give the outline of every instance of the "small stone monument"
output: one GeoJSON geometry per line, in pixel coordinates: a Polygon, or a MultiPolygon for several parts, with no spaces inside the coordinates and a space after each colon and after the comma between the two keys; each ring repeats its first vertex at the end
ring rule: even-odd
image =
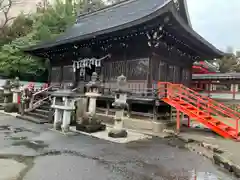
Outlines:
{"type": "Polygon", "coordinates": [[[18,96],[19,97],[21,92],[20,87],[20,82],[18,77],[17,76],[13,82],[12,86],[13,98],[13,103],[18,103],[18,98],[19,100],[18,96]]]}
{"type": "Polygon", "coordinates": [[[30,92],[28,88],[24,88],[21,93],[20,104],[20,111],[21,115],[24,115],[24,111],[29,108],[29,105],[31,96],[30,92]]]}
{"type": "Polygon", "coordinates": [[[76,111],[75,110],[75,104],[74,106],[76,94],[69,89],[59,89],[51,94],[52,98],[53,96],[53,101],[51,107],[52,108],[55,110],[54,117],[54,129],[59,130],[61,129],[64,133],[68,132],[71,121],[72,112],[76,111]]]}
{"type": "Polygon", "coordinates": [[[127,88],[127,84],[126,77],[123,75],[122,75],[117,78],[117,89],[115,92],[115,101],[112,105],[116,108],[115,117],[114,116],[115,122],[113,129],[108,133],[108,137],[119,138],[127,137],[127,132],[124,128],[123,130],[123,121],[125,108],[128,108],[127,99],[127,92],[128,94],[127,88]]]}
{"type": "Polygon", "coordinates": [[[99,94],[99,90],[101,87],[100,83],[97,79],[98,76],[96,72],[93,72],[91,79],[91,81],[86,85],[87,89],[87,91],[85,94],[85,95],[89,100],[88,110],[82,118],[81,122],[77,122],[76,127],[77,130],[86,132],[91,133],[104,130],[106,129],[106,126],[99,121],[96,116],[96,105],[97,97],[101,96],[100,92],[99,94]]]}
{"type": "Polygon", "coordinates": [[[11,99],[10,100],[12,94],[11,89],[11,84],[10,80],[6,80],[6,81],[3,87],[4,89],[3,93],[4,97],[4,103],[8,103],[12,102],[11,99]]]}

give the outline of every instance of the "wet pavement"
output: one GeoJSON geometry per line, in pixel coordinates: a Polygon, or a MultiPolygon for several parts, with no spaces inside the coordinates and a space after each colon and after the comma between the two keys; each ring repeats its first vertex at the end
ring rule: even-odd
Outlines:
{"type": "Polygon", "coordinates": [[[207,159],[199,155],[184,149],[182,142],[174,139],[170,140],[165,140],[156,138],[123,144],[118,144],[79,134],[68,136],[49,130],[49,126],[45,125],[38,125],[8,116],[0,114],[0,159],[13,159],[26,165],[26,167],[19,175],[18,180],[56,180],[134,180],[210,180],[221,179],[226,180],[230,180],[234,179],[231,175],[221,171],[207,159]],[[179,148],[173,147],[177,145],[179,148]],[[198,176],[194,179],[194,175],[198,176]]]}

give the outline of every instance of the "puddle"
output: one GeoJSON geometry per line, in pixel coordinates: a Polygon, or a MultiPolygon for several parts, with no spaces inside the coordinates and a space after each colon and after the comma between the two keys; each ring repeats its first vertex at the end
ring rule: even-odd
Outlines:
{"type": "Polygon", "coordinates": [[[221,180],[221,178],[217,177],[215,174],[207,172],[196,172],[192,171],[191,173],[190,171],[190,179],[188,180],[221,180]]]}
{"type": "Polygon", "coordinates": [[[9,131],[10,130],[10,126],[8,125],[1,125],[0,127],[0,131],[9,131]]]}
{"type": "Polygon", "coordinates": [[[22,140],[26,140],[28,138],[26,137],[14,137],[10,136],[9,139],[12,140],[17,141],[22,140]]]}
{"type": "Polygon", "coordinates": [[[24,146],[28,148],[33,149],[36,151],[43,149],[46,147],[48,147],[48,145],[43,142],[45,141],[32,141],[25,140],[21,141],[18,141],[13,143],[12,145],[15,146],[24,146]]]}
{"type": "Polygon", "coordinates": [[[29,129],[27,129],[23,127],[18,127],[16,128],[9,125],[1,125],[0,128],[0,132],[3,132],[4,134],[9,135],[13,133],[28,132],[35,133],[37,133],[29,129]]]}

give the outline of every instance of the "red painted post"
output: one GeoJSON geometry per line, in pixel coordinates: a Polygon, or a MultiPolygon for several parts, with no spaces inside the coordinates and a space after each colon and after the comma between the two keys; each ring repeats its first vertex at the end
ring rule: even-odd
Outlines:
{"type": "Polygon", "coordinates": [[[180,112],[181,111],[177,110],[177,128],[176,126],[177,130],[177,133],[181,132],[180,131],[180,112]]]}
{"type": "Polygon", "coordinates": [[[18,104],[22,103],[21,102],[21,96],[22,95],[18,94],[18,104]]]}
{"type": "Polygon", "coordinates": [[[236,137],[240,136],[239,135],[239,119],[236,119],[236,137]]]}

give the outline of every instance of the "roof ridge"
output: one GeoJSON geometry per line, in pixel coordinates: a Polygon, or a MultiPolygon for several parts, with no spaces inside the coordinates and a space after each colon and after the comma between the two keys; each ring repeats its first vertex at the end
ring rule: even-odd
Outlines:
{"type": "Polygon", "coordinates": [[[138,1],[136,0],[123,0],[117,3],[113,3],[112,5],[109,5],[107,6],[94,11],[81,14],[82,15],[77,16],[77,20],[86,18],[87,17],[92,16],[99,13],[110,10],[111,9],[116,8],[123,5],[130,3],[134,1],[138,1]]]}

